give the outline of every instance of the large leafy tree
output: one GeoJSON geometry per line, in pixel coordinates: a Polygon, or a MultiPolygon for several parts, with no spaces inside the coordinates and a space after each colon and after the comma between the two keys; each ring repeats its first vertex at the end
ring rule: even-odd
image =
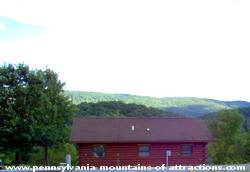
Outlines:
{"type": "Polygon", "coordinates": [[[38,95],[33,95],[29,92],[31,85],[36,85],[38,81],[36,77],[34,72],[30,72],[28,66],[23,65],[19,65],[16,67],[12,65],[5,65],[0,68],[0,135],[0,147],[5,151],[10,151],[15,152],[16,156],[16,163],[18,163],[20,159],[20,154],[28,151],[31,149],[32,145],[33,130],[34,116],[30,115],[31,108],[38,106],[36,99],[33,98],[40,96],[38,95]]]}
{"type": "MultiPolygon", "coordinates": [[[[57,74],[48,69],[44,71],[40,70],[30,70],[28,66],[23,64],[13,65],[11,64],[0,66],[0,144],[0,148],[5,151],[11,151],[16,153],[16,164],[18,164],[20,159],[20,154],[27,154],[35,145],[39,145],[45,147],[45,157],[47,157],[46,150],[50,146],[54,146],[64,142],[66,139],[68,125],[73,111],[73,105],[63,94],[63,88],[64,84],[58,78],[57,74]]],[[[47,164],[47,158],[44,160],[47,164]]]]}
{"type": "Polygon", "coordinates": [[[74,107],[71,102],[63,93],[63,88],[64,84],[59,81],[57,75],[51,70],[48,69],[43,72],[42,78],[43,84],[43,98],[41,104],[37,110],[36,114],[40,114],[37,117],[38,121],[35,128],[35,142],[39,145],[44,147],[45,157],[45,163],[48,164],[48,147],[57,147],[62,145],[68,140],[70,123],[71,118],[74,111],[74,107]]]}
{"type": "Polygon", "coordinates": [[[214,142],[209,145],[208,150],[209,157],[211,158],[212,162],[218,164],[233,163],[237,163],[244,162],[244,156],[242,156],[244,152],[243,142],[242,137],[242,130],[243,118],[241,114],[237,111],[235,110],[223,110],[218,113],[215,119],[214,118],[212,122],[210,122],[210,127],[214,137],[214,142]]]}

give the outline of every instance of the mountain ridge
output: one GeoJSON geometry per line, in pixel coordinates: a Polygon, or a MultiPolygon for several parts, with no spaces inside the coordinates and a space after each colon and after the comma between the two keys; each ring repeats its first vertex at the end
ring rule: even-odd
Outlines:
{"type": "Polygon", "coordinates": [[[169,112],[175,113],[181,115],[194,117],[198,117],[207,114],[221,110],[228,109],[239,108],[250,107],[250,102],[238,100],[236,101],[223,101],[212,99],[205,98],[189,97],[160,97],[142,96],[126,94],[116,94],[96,92],[78,91],[72,91],[66,90],[65,95],[72,99],[74,104],[78,104],[82,102],[94,103],[112,101],[121,101],[125,103],[133,103],[141,105],[144,105],[148,107],[152,107],[160,109],[169,112]]]}

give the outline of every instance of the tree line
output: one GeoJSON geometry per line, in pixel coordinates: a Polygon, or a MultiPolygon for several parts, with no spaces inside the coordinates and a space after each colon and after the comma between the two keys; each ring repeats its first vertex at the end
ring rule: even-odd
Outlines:
{"type": "Polygon", "coordinates": [[[76,115],[85,117],[89,117],[93,116],[98,117],[145,117],[152,117],[156,116],[161,117],[179,117],[181,116],[170,112],[167,112],[160,109],[149,107],[144,106],[146,105],[140,105],[132,103],[127,104],[121,101],[110,101],[108,102],[103,102],[91,103],[83,102],[78,105],[77,106],[77,111],[76,115]]]}

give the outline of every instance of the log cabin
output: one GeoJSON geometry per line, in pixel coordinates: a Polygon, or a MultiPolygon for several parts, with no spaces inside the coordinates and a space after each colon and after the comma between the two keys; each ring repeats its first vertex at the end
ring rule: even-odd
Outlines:
{"type": "Polygon", "coordinates": [[[156,166],[164,164],[169,165],[200,165],[206,163],[206,145],[212,140],[212,136],[207,126],[203,120],[195,118],[163,118],[157,117],[133,118],[87,118],[75,117],[73,121],[70,138],[70,142],[77,144],[79,165],[84,166],[88,165],[95,166],[114,166],[135,165],[156,166]]]}

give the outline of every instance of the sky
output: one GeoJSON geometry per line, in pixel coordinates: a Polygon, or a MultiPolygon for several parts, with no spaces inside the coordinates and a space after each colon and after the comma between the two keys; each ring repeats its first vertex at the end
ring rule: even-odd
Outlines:
{"type": "Polygon", "coordinates": [[[0,63],[24,63],[33,68],[45,69],[50,68],[59,74],[59,79],[67,83],[65,89],[71,90],[103,92],[108,93],[121,93],[160,97],[198,97],[225,100],[241,100],[250,101],[250,81],[249,77],[250,71],[250,0],[52,0],[0,0],[0,63]]]}

